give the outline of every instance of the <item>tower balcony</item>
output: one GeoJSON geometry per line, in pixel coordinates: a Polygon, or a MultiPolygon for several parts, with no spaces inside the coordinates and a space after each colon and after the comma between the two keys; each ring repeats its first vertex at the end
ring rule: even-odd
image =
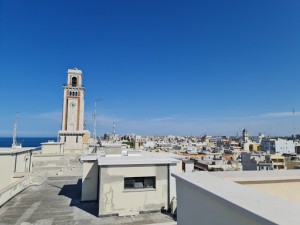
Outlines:
{"type": "Polygon", "coordinates": [[[63,86],[65,88],[79,88],[83,89],[86,87],[84,85],[80,85],[74,86],[64,83],[63,86]]]}

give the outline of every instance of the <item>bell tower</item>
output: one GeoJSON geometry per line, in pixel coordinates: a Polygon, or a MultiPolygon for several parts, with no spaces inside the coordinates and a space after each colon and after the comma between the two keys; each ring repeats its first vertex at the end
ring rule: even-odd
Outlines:
{"type": "Polygon", "coordinates": [[[67,73],[68,75],[67,80],[67,84],[64,84],[63,110],[62,125],[60,132],[59,130],[60,141],[65,143],[64,150],[72,150],[77,151],[75,150],[83,149],[83,141],[85,134],[90,133],[86,130],[84,130],[84,98],[85,88],[82,84],[82,77],[83,75],[81,70],[75,68],[73,69],[68,69],[67,73]]]}
{"type": "Polygon", "coordinates": [[[249,137],[248,132],[245,128],[242,133],[243,133],[243,140],[244,142],[248,142],[249,141],[249,137]]]}

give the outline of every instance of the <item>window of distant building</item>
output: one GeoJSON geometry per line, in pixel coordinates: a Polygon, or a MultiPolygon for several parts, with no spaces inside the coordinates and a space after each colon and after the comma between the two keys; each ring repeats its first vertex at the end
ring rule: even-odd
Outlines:
{"type": "Polygon", "coordinates": [[[128,178],[124,178],[124,189],[133,189],[150,188],[154,189],[156,185],[155,181],[155,177],[126,177],[128,178]]]}

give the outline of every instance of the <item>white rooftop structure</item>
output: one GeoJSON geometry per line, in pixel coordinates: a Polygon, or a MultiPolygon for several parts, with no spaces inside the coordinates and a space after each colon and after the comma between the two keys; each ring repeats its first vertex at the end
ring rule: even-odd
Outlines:
{"type": "Polygon", "coordinates": [[[300,170],[275,171],[247,171],[225,172],[217,172],[213,173],[205,172],[199,172],[179,174],[171,174],[176,178],[178,206],[177,211],[178,224],[185,224],[184,221],[189,221],[189,225],[198,224],[200,219],[205,224],[275,224],[295,225],[299,223],[300,200],[298,191],[300,186],[300,170]],[[215,215],[211,217],[211,211],[215,215]]]}
{"type": "Polygon", "coordinates": [[[82,192],[81,197],[81,201],[90,201],[95,200],[99,202],[98,216],[119,215],[119,216],[130,215],[135,215],[141,212],[152,211],[161,211],[161,209],[169,209],[172,200],[176,195],[175,178],[171,177],[171,172],[179,172],[180,162],[178,159],[183,157],[173,154],[168,154],[152,153],[109,145],[98,149],[97,153],[85,155],[80,158],[83,163],[82,192]]]}
{"type": "Polygon", "coordinates": [[[89,161],[98,160],[98,165],[123,165],[130,164],[128,165],[147,164],[165,164],[176,163],[179,161],[176,159],[184,159],[185,157],[178,155],[170,153],[151,153],[143,151],[138,151],[134,150],[128,151],[124,150],[128,153],[125,155],[121,155],[123,154],[117,155],[113,154],[111,155],[91,154],[85,155],[81,157],[81,161],[89,161]]]}

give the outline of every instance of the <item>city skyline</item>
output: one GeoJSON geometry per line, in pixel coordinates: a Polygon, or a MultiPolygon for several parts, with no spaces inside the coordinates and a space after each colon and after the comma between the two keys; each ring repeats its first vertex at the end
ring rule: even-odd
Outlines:
{"type": "Polygon", "coordinates": [[[0,102],[1,106],[0,119],[0,136],[12,136],[15,113],[19,111],[18,136],[56,136],[61,126],[63,90],[62,86],[66,81],[67,69],[77,67],[83,71],[83,83],[86,88],[86,106],[85,119],[88,123],[88,129],[92,132],[92,114],[95,99],[102,98],[98,105],[98,134],[112,132],[113,121],[119,134],[134,133],[144,135],[201,135],[205,134],[220,135],[234,135],[247,127],[251,136],[261,132],[272,135],[291,135],[300,132],[300,105],[295,84],[300,81],[299,74],[300,26],[300,2],[260,1],[243,2],[235,1],[214,3],[189,1],[184,3],[177,1],[137,1],[91,2],[87,4],[79,1],[47,2],[30,1],[25,3],[13,1],[2,1],[0,7],[0,102]]]}

